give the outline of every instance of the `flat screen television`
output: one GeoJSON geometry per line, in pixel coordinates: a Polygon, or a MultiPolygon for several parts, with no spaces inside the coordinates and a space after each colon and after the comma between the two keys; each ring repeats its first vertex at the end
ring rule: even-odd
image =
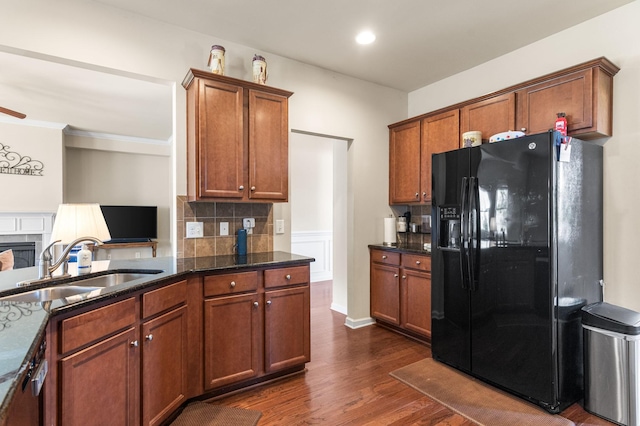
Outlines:
{"type": "Polygon", "coordinates": [[[134,206],[112,205],[100,205],[103,214],[111,236],[109,243],[133,242],[146,241],[157,238],[157,206],[134,206]]]}

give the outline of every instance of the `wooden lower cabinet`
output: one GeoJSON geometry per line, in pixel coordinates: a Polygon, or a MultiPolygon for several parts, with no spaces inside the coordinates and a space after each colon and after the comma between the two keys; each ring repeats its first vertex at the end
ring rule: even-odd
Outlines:
{"type": "Polygon", "coordinates": [[[205,300],[204,305],[204,375],[205,391],[256,377],[260,371],[260,365],[259,358],[261,354],[259,347],[261,342],[260,315],[261,311],[256,292],[248,294],[231,296],[205,300]]]}
{"type": "Polygon", "coordinates": [[[431,277],[430,273],[407,269],[403,269],[401,279],[401,288],[402,310],[401,315],[402,321],[401,326],[406,329],[428,337],[431,337],[431,277]]]}
{"type": "Polygon", "coordinates": [[[136,328],[130,328],[78,352],[62,358],[59,363],[60,391],[58,424],[67,426],[102,425],[138,425],[138,347],[132,343],[137,341],[136,328]]]}
{"type": "Polygon", "coordinates": [[[163,422],[187,400],[186,372],[188,351],[187,333],[186,280],[162,287],[94,308],[86,312],[54,320],[50,327],[54,348],[46,392],[45,425],[155,425],[163,422]]]}
{"type": "Polygon", "coordinates": [[[308,285],[265,292],[265,369],[267,373],[271,373],[308,362],[310,358],[310,289],[308,285]]]}
{"type": "Polygon", "coordinates": [[[50,368],[45,384],[43,424],[48,426],[101,425],[164,425],[187,400],[206,394],[223,393],[265,380],[303,370],[305,363],[310,361],[310,273],[307,265],[265,269],[207,276],[197,276],[125,295],[112,301],[85,307],[73,312],[52,317],[47,330],[50,347],[47,357],[50,368]]]}
{"type": "Polygon", "coordinates": [[[303,365],[310,360],[310,308],[309,265],[287,268],[270,269],[253,273],[229,274],[204,277],[204,292],[205,296],[203,317],[204,349],[204,391],[211,391],[227,386],[234,386],[246,381],[257,380],[264,376],[303,365]]]}
{"type": "Polygon", "coordinates": [[[188,350],[187,339],[187,306],[182,306],[159,316],[142,324],[140,341],[142,350],[141,366],[142,374],[142,425],[156,425],[160,424],[186,401],[186,367],[188,350]]]}
{"type": "Polygon", "coordinates": [[[399,267],[373,263],[371,263],[370,286],[370,308],[372,317],[396,325],[400,325],[400,303],[399,280],[399,267]]]}
{"type": "Polygon", "coordinates": [[[407,333],[421,340],[429,340],[431,335],[431,288],[430,259],[429,255],[393,252],[375,249],[370,250],[370,286],[371,316],[381,324],[390,326],[395,330],[407,333]]]}

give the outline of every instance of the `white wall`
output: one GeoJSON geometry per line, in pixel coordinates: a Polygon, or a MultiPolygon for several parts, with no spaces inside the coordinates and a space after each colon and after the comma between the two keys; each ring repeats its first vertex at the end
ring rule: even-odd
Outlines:
{"type": "Polygon", "coordinates": [[[292,232],[331,231],[333,226],[333,140],[325,138],[297,133],[291,133],[290,138],[290,168],[291,188],[290,199],[292,220],[291,224],[292,232]]]}
{"type": "MultiPolygon", "coordinates": [[[[189,67],[205,69],[211,44],[220,44],[226,47],[226,71],[229,76],[251,80],[251,59],[256,52],[253,48],[225,41],[223,35],[219,38],[192,32],[140,17],[93,2],[74,0],[22,0],[3,4],[2,17],[10,16],[0,27],[0,39],[3,45],[65,58],[175,82],[175,149],[172,160],[174,171],[175,195],[186,193],[186,111],[186,95],[180,84],[189,67]]],[[[350,267],[348,273],[348,323],[353,326],[369,321],[369,258],[367,245],[382,241],[382,218],[391,213],[388,205],[388,124],[406,118],[408,94],[263,52],[258,52],[266,56],[270,71],[268,84],[295,92],[289,103],[290,128],[352,140],[348,155],[349,180],[348,187],[347,261],[350,267]]],[[[288,205],[274,209],[274,217],[288,216],[288,205]]]]}
{"type": "MultiPolygon", "coordinates": [[[[7,158],[10,167],[15,167],[17,159],[25,160],[27,156],[43,165],[42,174],[38,176],[4,174],[0,174],[0,212],[44,212],[55,213],[63,198],[63,137],[62,128],[39,127],[28,121],[26,124],[13,124],[0,122],[0,144],[6,147],[3,151],[10,152],[9,156],[15,159],[7,158]]],[[[0,166],[5,159],[0,158],[0,166]]]]}
{"type": "Polygon", "coordinates": [[[640,294],[637,273],[637,241],[640,236],[640,223],[637,213],[640,208],[640,192],[637,185],[640,180],[640,169],[637,162],[640,154],[640,46],[637,42],[640,38],[640,2],[636,1],[601,16],[469,70],[413,92],[409,94],[409,116],[414,116],[443,107],[602,56],[607,57],[622,69],[614,78],[614,109],[613,136],[607,140],[604,149],[604,277],[606,284],[605,301],[640,311],[640,294]]]}
{"type": "MultiPolygon", "coordinates": [[[[101,150],[91,146],[94,140],[81,140],[76,136],[67,136],[65,158],[70,167],[65,167],[64,192],[65,202],[94,202],[107,205],[158,206],[158,243],[157,256],[172,256],[170,237],[170,210],[172,206],[172,189],[171,160],[168,149],[152,145],[137,144],[132,142],[126,143],[126,150],[118,150],[116,141],[100,140],[101,150]],[[83,147],[87,145],[92,148],[83,147]]],[[[150,249],[138,249],[110,250],[111,259],[133,258],[136,252],[140,252],[140,257],[152,257],[150,249]]],[[[97,259],[107,258],[104,250],[99,250],[97,259]]]]}
{"type": "MultiPolygon", "coordinates": [[[[334,140],[313,135],[291,132],[289,140],[289,164],[290,182],[289,203],[291,207],[291,252],[312,257],[316,260],[310,266],[311,283],[333,279],[332,268],[332,260],[334,256],[332,239],[333,235],[333,148],[334,140]]],[[[342,220],[346,221],[346,215],[342,220]]],[[[341,253],[344,257],[347,253],[341,253]]]]}

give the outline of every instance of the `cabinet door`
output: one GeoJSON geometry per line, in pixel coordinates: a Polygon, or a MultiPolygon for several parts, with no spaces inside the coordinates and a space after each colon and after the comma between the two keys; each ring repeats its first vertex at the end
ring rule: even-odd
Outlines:
{"type": "Polygon", "coordinates": [[[463,107],[461,111],[461,134],[468,131],[481,131],[483,140],[488,139],[495,134],[515,129],[515,114],[516,106],[515,101],[516,97],[515,93],[509,93],[497,96],[463,107]]]}
{"type": "Polygon", "coordinates": [[[159,424],[178,408],[186,399],[187,340],[187,308],[183,306],[142,324],[142,415],[143,425],[155,425],[159,424]]]}
{"type": "Polygon", "coordinates": [[[59,389],[60,401],[58,424],[67,426],[104,425],[135,425],[139,423],[138,412],[139,403],[138,384],[138,344],[135,328],[128,330],[62,359],[59,365],[60,369],[59,374],[60,385],[59,389]]]}
{"type": "Polygon", "coordinates": [[[518,113],[517,117],[518,129],[524,128],[528,134],[532,134],[544,132],[554,128],[558,112],[563,112],[567,115],[568,133],[575,133],[593,127],[593,68],[582,71],[550,80],[521,90],[517,93],[518,101],[518,113]]]}
{"type": "Polygon", "coordinates": [[[400,301],[399,278],[399,268],[380,264],[372,263],[370,277],[370,313],[373,318],[379,319],[396,325],[400,325],[400,301]]]}
{"type": "Polygon", "coordinates": [[[199,93],[198,116],[196,123],[198,132],[195,159],[197,163],[198,197],[242,198],[246,190],[244,186],[245,166],[247,160],[245,143],[243,137],[243,88],[237,86],[215,81],[199,79],[199,93]]]}
{"type": "Polygon", "coordinates": [[[430,338],[431,332],[431,277],[429,273],[406,269],[402,269],[401,291],[402,295],[402,327],[430,338]]]}
{"type": "Polygon", "coordinates": [[[287,201],[288,197],[288,101],[287,97],[261,92],[249,89],[249,199],[287,201]]]}
{"type": "Polygon", "coordinates": [[[257,293],[205,300],[204,305],[204,377],[205,389],[207,390],[255,377],[259,372],[261,354],[259,350],[260,338],[262,332],[260,328],[260,310],[257,293]]]}
{"type": "Polygon", "coordinates": [[[431,162],[432,154],[445,152],[459,148],[460,140],[459,110],[456,109],[422,119],[421,139],[422,149],[421,162],[422,202],[430,202],[432,189],[431,162]]]}
{"type": "Polygon", "coordinates": [[[310,287],[306,286],[269,291],[265,292],[265,371],[269,373],[303,364],[310,361],[310,287]]]}
{"type": "Polygon", "coordinates": [[[399,204],[416,203],[420,202],[421,182],[421,164],[420,121],[415,121],[390,129],[389,176],[389,204],[399,204]]]}

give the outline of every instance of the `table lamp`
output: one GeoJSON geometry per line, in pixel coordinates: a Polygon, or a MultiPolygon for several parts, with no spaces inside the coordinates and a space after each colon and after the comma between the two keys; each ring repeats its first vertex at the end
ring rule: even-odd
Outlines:
{"type": "MultiPolygon", "coordinates": [[[[99,240],[100,242],[111,239],[110,233],[103,215],[99,204],[61,204],[58,209],[55,220],[51,236],[51,245],[58,241],[64,245],[69,245],[65,250],[65,256],[77,243],[89,240],[94,241],[99,240]]],[[[87,248],[85,243],[82,248],[78,253],[78,274],[87,273],[91,271],[91,258],[92,254],[87,248]]]]}

